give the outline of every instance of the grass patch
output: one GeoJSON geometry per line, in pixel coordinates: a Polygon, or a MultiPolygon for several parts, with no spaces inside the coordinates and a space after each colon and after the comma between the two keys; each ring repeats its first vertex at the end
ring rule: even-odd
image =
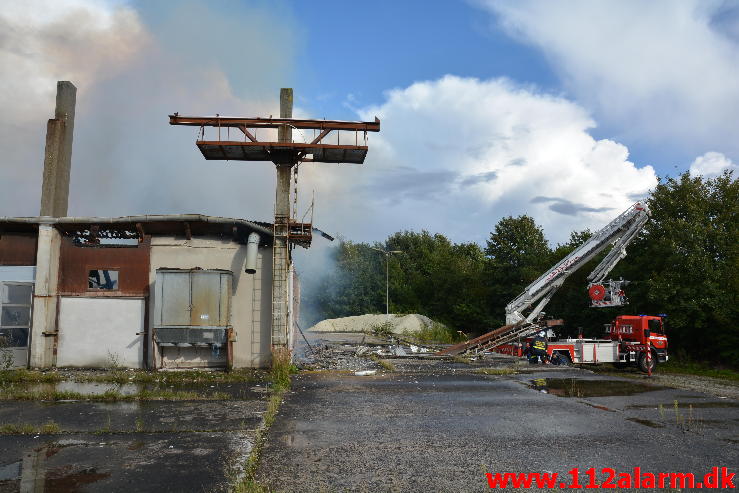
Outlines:
{"type": "Polygon", "coordinates": [[[488,375],[507,375],[516,374],[517,372],[516,370],[507,368],[484,368],[474,371],[477,373],[488,375]]]}
{"type": "Polygon", "coordinates": [[[472,362],[471,358],[459,355],[456,355],[452,356],[451,360],[456,363],[460,363],[469,365],[473,363],[472,362]]]}
{"type": "Polygon", "coordinates": [[[272,365],[270,373],[270,378],[274,389],[279,391],[288,390],[290,387],[292,374],[297,372],[297,368],[292,362],[291,352],[288,348],[278,347],[272,350],[272,365]]]}
{"type": "Polygon", "coordinates": [[[381,358],[376,354],[371,354],[370,358],[381,367],[387,371],[394,372],[396,369],[392,362],[389,361],[381,358]]]}
{"type": "Polygon", "coordinates": [[[53,421],[49,421],[39,426],[24,423],[12,424],[4,424],[0,425],[0,435],[32,434],[55,434],[60,433],[61,429],[59,425],[53,421]]]}
{"type": "Polygon", "coordinates": [[[171,385],[199,383],[205,384],[210,383],[246,383],[256,381],[262,381],[264,377],[264,371],[252,369],[239,369],[228,371],[182,370],[172,371],[159,371],[155,372],[139,370],[116,370],[100,374],[87,374],[73,377],[73,381],[84,382],[117,383],[119,384],[128,383],[150,384],[167,383],[171,385]]]}
{"type": "Polygon", "coordinates": [[[739,372],[734,370],[716,368],[706,363],[690,361],[684,361],[672,359],[663,364],[657,366],[657,372],[680,374],[684,374],[702,376],[739,382],[739,372]]]}
{"type": "Polygon", "coordinates": [[[369,332],[373,335],[379,337],[388,337],[393,335],[393,324],[389,321],[387,321],[382,323],[376,324],[371,327],[369,332]]]}
{"type": "Polygon", "coordinates": [[[451,328],[437,322],[435,322],[430,325],[427,325],[420,331],[411,335],[415,340],[421,343],[428,343],[451,344],[460,342],[466,339],[463,335],[457,332],[451,328]]]}
{"type": "Polygon", "coordinates": [[[19,383],[54,383],[62,381],[63,377],[58,372],[54,371],[40,372],[42,371],[33,371],[25,369],[13,369],[11,370],[0,370],[0,385],[19,383]]]}
{"type": "Polygon", "coordinates": [[[260,382],[265,380],[265,371],[255,369],[242,369],[227,371],[184,370],[172,371],[155,371],[114,369],[109,371],[94,371],[62,370],[42,371],[22,369],[15,369],[11,370],[0,370],[0,386],[18,383],[55,383],[67,380],[83,383],[110,383],[123,384],[127,383],[146,384],[163,384],[176,385],[222,383],[239,383],[260,382]]]}
{"type": "Polygon", "coordinates": [[[118,401],[151,401],[155,400],[172,401],[199,400],[227,400],[231,398],[230,394],[222,392],[213,392],[203,393],[192,391],[162,390],[144,390],[131,394],[124,394],[113,389],[100,394],[87,394],[71,391],[43,390],[35,390],[31,391],[18,388],[0,389],[0,400],[28,400],[50,401],[79,400],[113,402],[118,401]]]}

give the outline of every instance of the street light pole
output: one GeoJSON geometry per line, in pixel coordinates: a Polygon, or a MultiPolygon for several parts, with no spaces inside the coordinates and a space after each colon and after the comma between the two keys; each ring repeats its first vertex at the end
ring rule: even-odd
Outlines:
{"type": "Polygon", "coordinates": [[[369,247],[384,254],[385,256],[386,262],[386,317],[389,321],[389,255],[393,253],[402,253],[402,251],[396,250],[384,250],[379,248],[373,247],[369,247]]]}

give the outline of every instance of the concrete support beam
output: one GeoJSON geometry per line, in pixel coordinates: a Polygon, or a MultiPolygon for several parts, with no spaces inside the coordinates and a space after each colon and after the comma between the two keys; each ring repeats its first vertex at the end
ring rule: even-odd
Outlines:
{"type": "Polygon", "coordinates": [[[39,224],[35,285],[33,299],[33,308],[30,344],[30,367],[35,368],[47,368],[54,365],[54,348],[57,337],[57,316],[59,265],[61,241],[61,235],[52,225],[39,224]]]}
{"type": "MultiPolygon", "coordinates": [[[[290,214],[290,190],[291,170],[296,163],[276,166],[277,176],[275,207],[273,253],[272,324],[272,346],[285,346],[289,343],[288,336],[290,331],[288,327],[289,313],[288,278],[289,274],[290,256],[288,240],[288,230],[290,214]]],[[[292,118],[293,100],[293,89],[284,87],[280,92],[280,118],[292,118]]],[[[292,142],[292,128],[286,125],[278,127],[278,142],[292,142]]]]}
{"type": "Polygon", "coordinates": [[[67,216],[72,151],[76,97],[76,87],[69,81],[58,81],[57,86],[55,117],[48,121],[47,128],[40,216],[63,217],[67,216]]]}

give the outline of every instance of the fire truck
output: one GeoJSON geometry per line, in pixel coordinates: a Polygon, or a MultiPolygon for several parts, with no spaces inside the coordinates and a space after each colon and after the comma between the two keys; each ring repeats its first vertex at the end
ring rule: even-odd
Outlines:
{"type": "MultiPolygon", "coordinates": [[[[585,364],[612,363],[617,367],[636,366],[645,373],[653,371],[658,362],[664,362],[668,360],[667,348],[668,344],[662,316],[633,315],[618,315],[612,323],[605,325],[605,335],[599,339],[587,339],[581,335],[576,338],[556,339],[549,342],[547,351],[551,359],[566,364],[585,364]]],[[[499,353],[523,356],[529,337],[520,341],[499,345],[491,350],[499,353]]],[[[551,330],[544,329],[548,334],[551,330]]]]}
{"type": "MultiPolygon", "coordinates": [[[[605,279],[619,261],[626,256],[626,247],[637,235],[649,219],[649,211],[645,203],[638,201],[529,285],[512,301],[506,306],[506,325],[474,339],[444,349],[438,354],[459,354],[465,352],[493,351],[522,356],[525,345],[532,336],[543,330],[552,337],[552,331],[542,319],[544,314],[543,309],[568,277],[608,247],[613,246],[587,278],[591,307],[597,308],[622,306],[629,303],[623,288],[628,285],[628,281],[605,279]]],[[[571,338],[559,340],[550,337],[548,353],[557,360],[567,363],[612,363],[618,366],[635,365],[647,373],[658,363],[667,361],[667,338],[665,333],[663,316],[636,316],[620,315],[607,327],[604,335],[601,339],[571,338]]]]}

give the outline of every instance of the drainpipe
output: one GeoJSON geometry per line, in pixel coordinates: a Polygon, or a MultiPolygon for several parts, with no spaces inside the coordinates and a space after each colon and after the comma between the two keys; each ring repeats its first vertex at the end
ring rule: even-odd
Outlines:
{"type": "Polygon", "coordinates": [[[251,274],[256,273],[257,267],[257,258],[258,248],[260,236],[256,233],[251,233],[248,237],[247,241],[247,245],[245,267],[245,272],[251,274]]]}

